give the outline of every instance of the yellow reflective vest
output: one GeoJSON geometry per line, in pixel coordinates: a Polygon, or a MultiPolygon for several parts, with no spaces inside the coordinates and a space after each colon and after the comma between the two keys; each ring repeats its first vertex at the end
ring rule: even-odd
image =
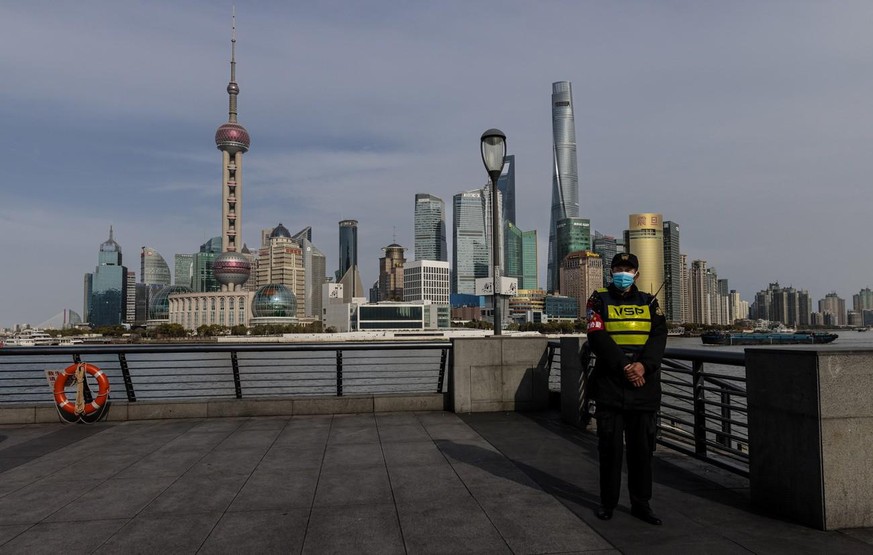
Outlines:
{"type": "Polygon", "coordinates": [[[633,299],[623,300],[621,304],[615,304],[615,300],[608,293],[606,288],[596,290],[603,303],[603,311],[601,315],[604,322],[604,327],[618,346],[641,347],[646,343],[652,328],[652,317],[650,306],[644,299],[649,295],[635,295],[633,299]]]}

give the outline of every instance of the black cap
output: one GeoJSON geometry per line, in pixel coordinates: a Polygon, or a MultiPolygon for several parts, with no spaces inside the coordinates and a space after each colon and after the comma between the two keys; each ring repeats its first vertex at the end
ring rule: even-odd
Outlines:
{"type": "Polygon", "coordinates": [[[619,253],[614,256],[612,260],[610,268],[613,268],[617,266],[627,266],[631,267],[635,270],[639,270],[639,263],[637,258],[634,254],[626,253],[619,253]]]}

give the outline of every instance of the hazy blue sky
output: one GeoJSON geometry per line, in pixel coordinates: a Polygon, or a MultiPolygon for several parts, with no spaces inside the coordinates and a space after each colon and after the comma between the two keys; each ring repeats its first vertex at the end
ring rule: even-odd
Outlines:
{"type": "MultiPolygon", "coordinates": [[[[552,178],[550,95],[553,80],[574,83],[581,212],[601,232],[619,236],[632,212],[657,212],[680,224],[682,250],[691,259],[705,259],[747,299],[773,281],[809,290],[815,301],[833,289],[846,299],[873,283],[873,258],[867,245],[873,201],[873,6],[872,2],[565,1],[349,2],[237,2],[239,118],[253,138],[244,166],[243,239],[256,248],[261,229],[281,222],[293,232],[309,224],[331,272],[337,267],[338,220],[359,220],[359,256],[366,288],[375,280],[381,248],[398,239],[411,260],[414,193],[428,192],[445,199],[451,231],[451,195],[486,184],[478,140],[486,128],[501,127],[517,162],[518,226],[540,231],[540,282],[544,282],[552,178]]],[[[83,274],[94,270],[98,248],[112,224],[127,266],[139,273],[140,246],[154,246],[171,265],[174,253],[189,253],[220,230],[220,155],[213,143],[214,130],[226,120],[231,2],[86,1],[6,2],[0,5],[2,153],[0,228],[6,254],[0,275],[0,326],[45,320],[67,306],[81,313],[83,274]]]]}

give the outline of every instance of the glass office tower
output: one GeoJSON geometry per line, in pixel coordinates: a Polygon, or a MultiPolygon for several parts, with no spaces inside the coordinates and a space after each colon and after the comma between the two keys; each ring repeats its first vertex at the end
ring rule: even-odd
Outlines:
{"type": "Polygon", "coordinates": [[[578,251],[587,251],[591,250],[591,245],[590,222],[588,219],[573,217],[575,218],[565,218],[558,220],[556,228],[556,253],[559,270],[555,280],[555,292],[561,291],[560,274],[560,265],[564,258],[571,253],[578,251]]]}
{"type": "Polygon", "coordinates": [[[563,81],[553,83],[552,100],[553,156],[553,179],[547,276],[547,290],[557,291],[560,260],[557,253],[556,236],[557,223],[560,219],[579,217],[578,180],[575,127],[571,82],[563,81]]]}
{"type": "Polygon", "coordinates": [[[358,222],[355,220],[344,220],[339,222],[339,268],[336,274],[337,280],[340,280],[350,268],[358,266],[357,257],[357,226],[358,222]]]}
{"type": "Polygon", "coordinates": [[[503,171],[497,182],[497,189],[502,195],[503,206],[502,215],[504,222],[508,221],[514,224],[517,223],[516,214],[515,189],[515,155],[509,155],[504,157],[504,164],[503,171]]]}
{"type": "Polygon", "coordinates": [[[486,205],[482,189],[477,189],[456,194],[453,198],[453,260],[452,293],[475,294],[475,279],[489,276],[489,250],[486,235],[486,205]]]}
{"type": "Polygon", "coordinates": [[[154,248],[143,246],[141,250],[141,283],[148,285],[156,285],[165,286],[171,284],[171,276],[169,268],[164,258],[154,248]]]}
{"type": "Polygon", "coordinates": [[[664,312],[668,321],[682,321],[683,315],[683,302],[681,278],[682,274],[682,267],[680,249],[679,225],[671,221],[663,221],[664,257],[665,299],[664,312]]]}
{"type": "Polygon", "coordinates": [[[447,248],[444,201],[436,196],[421,193],[415,195],[414,229],[415,236],[414,243],[414,254],[415,260],[448,261],[447,248]]]}
{"type": "Polygon", "coordinates": [[[84,311],[88,313],[88,321],[93,327],[120,325],[126,320],[128,289],[127,268],[122,265],[122,249],[114,239],[111,226],[109,239],[100,245],[98,256],[98,264],[93,274],[86,275],[85,284],[88,299],[84,311]]]}
{"type": "Polygon", "coordinates": [[[539,288],[538,281],[538,253],[537,230],[522,232],[522,276],[519,285],[519,289],[531,290],[539,288]]]}

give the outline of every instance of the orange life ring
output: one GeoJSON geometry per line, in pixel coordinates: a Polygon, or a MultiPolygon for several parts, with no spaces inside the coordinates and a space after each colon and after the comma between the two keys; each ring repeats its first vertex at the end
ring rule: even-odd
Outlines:
{"type": "Polygon", "coordinates": [[[105,405],[109,395],[110,387],[108,378],[104,372],[94,365],[87,363],[76,363],[67,367],[62,374],[58,376],[54,383],[54,399],[59,408],[70,415],[77,416],[75,400],[71,402],[67,397],[65,391],[65,384],[70,376],[75,376],[77,369],[81,366],[86,372],[94,377],[98,383],[99,389],[97,396],[93,401],[84,405],[82,414],[86,415],[90,415],[98,411],[105,405]]]}

